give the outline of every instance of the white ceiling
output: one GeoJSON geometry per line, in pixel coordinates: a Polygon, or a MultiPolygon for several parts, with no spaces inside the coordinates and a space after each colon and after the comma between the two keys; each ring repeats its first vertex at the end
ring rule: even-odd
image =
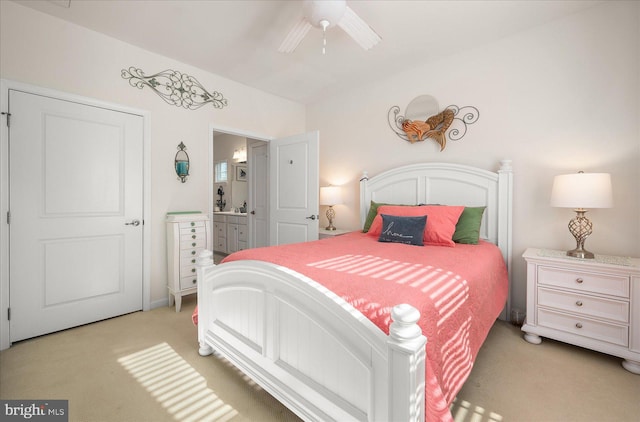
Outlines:
{"type": "MultiPolygon", "coordinates": [[[[414,65],[431,61],[490,42],[595,5],[601,1],[489,0],[410,1],[352,0],[346,3],[382,37],[382,42],[366,52],[338,27],[327,32],[327,54],[322,56],[322,31],[313,28],[293,53],[285,54],[276,50],[303,11],[301,1],[245,0],[157,0],[14,0],[21,4],[75,23],[153,52],[161,54],[255,88],[303,103],[311,103],[356,84],[367,83],[414,65]]],[[[141,63],[122,63],[123,67],[142,67],[141,63]]],[[[142,68],[147,74],[164,70],[142,68]]]]}

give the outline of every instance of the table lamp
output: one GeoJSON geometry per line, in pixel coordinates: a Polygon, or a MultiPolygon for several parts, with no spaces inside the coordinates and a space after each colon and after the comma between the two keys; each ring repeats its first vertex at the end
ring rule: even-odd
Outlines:
{"type": "Polygon", "coordinates": [[[585,215],[587,208],[609,208],[613,207],[612,191],[610,174],[604,173],[588,173],[580,172],[576,174],[559,175],[554,178],[550,204],[555,207],[573,208],[577,215],[568,224],[569,230],[576,240],[576,248],[567,252],[568,256],[586,259],[594,259],[594,254],[584,249],[585,240],[592,232],[593,224],[585,215]]]}
{"type": "Polygon", "coordinates": [[[335,217],[335,211],[332,207],[341,203],[341,191],[340,187],[336,186],[329,186],[325,187],[320,187],[320,205],[328,205],[329,207],[326,212],[326,216],[330,224],[324,229],[329,230],[336,230],[336,228],[333,224],[333,220],[335,217]]]}

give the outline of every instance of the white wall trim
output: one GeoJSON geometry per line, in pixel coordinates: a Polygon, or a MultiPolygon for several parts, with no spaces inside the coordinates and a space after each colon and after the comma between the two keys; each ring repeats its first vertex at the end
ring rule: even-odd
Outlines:
{"type": "MultiPolygon", "coordinates": [[[[144,184],[143,205],[143,301],[142,306],[145,311],[151,309],[151,209],[151,113],[147,111],[46,88],[4,79],[0,79],[0,111],[4,112],[8,111],[8,91],[11,89],[44,96],[106,108],[143,117],[143,148],[144,152],[143,163],[144,168],[143,173],[144,184]]],[[[10,326],[7,313],[10,304],[9,299],[9,242],[8,227],[6,216],[9,209],[9,151],[8,144],[9,132],[4,115],[0,122],[0,235],[0,351],[10,347],[10,326]]]]}

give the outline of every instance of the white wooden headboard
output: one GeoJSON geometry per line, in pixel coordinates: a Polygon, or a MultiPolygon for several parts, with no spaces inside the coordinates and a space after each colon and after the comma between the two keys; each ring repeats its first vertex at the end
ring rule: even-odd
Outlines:
{"type": "MultiPolygon", "coordinates": [[[[501,249],[509,274],[509,280],[511,285],[512,237],[512,204],[513,176],[511,160],[501,160],[499,170],[495,172],[464,165],[445,163],[423,163],[404,166],[389,170],[370,178],[365,171],[360,182],[360,208],[361,226],[366,219],[371,201],[382,203],[415,205],[420,204],[458,205],[469,206],[486,206],[479,237],[495,244],[501,249]]],[[[509,300],[501,318],[506,319],[510,311],[510,300],[509,300]]]]}

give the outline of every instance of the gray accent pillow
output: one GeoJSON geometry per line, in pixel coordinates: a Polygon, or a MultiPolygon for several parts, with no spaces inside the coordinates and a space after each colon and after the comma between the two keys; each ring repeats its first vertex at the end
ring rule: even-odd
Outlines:
{"type": "Polygon", "coordinates": [[[402,243],[419,246],[424,246],[423,240],[424,232],[426,226],[427,216],[406,217],[381,214],[382,220],[382,229],[378,240],[382,242],[402,243]]]}

